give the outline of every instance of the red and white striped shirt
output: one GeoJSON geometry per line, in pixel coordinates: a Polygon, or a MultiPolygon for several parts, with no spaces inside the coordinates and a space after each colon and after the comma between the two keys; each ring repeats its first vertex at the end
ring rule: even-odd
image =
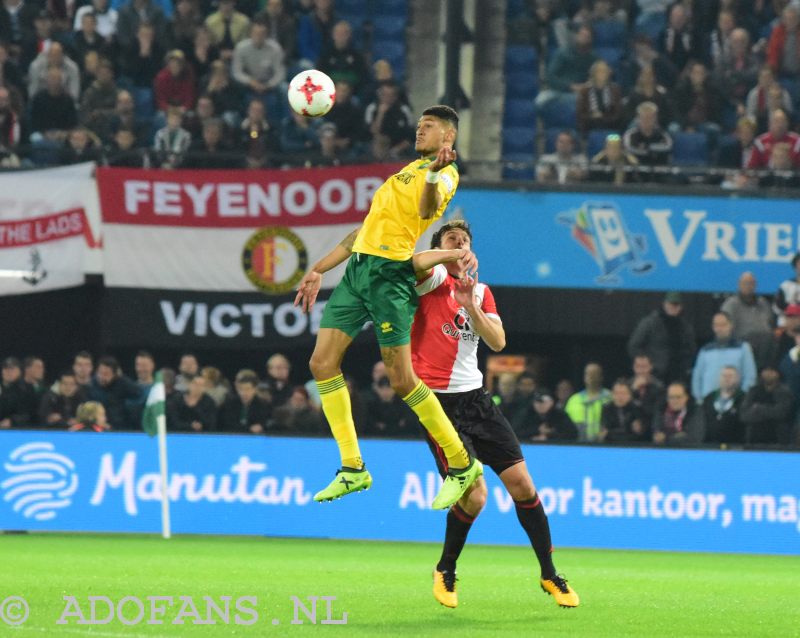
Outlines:
{"type": "MultiPolygon", "coordinates": [[[[478,367],[477,350],[480,338],[472,328],[471,318],[467,311],[454,300],[455,278],[448,273],[446,267],[440,264],[436,266],[425,280],[418,282],[416,288],[420,298],[420,304],[416,313],[411,333],[412,361],[416,373],[433,391],[447,393],[464,392],[483,387],[483,376],[478,367]]],[[[481,308],[488,317],[500,320],[492,292],[486,284],[478,283],[474,289],[481,308]]]]}

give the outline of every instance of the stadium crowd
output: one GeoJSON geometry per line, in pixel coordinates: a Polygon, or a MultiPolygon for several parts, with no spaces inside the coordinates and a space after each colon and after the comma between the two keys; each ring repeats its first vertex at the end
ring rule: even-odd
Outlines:
{"type": "MultiPolygon", "coordinates": [[[[800,440],[800,253],[791,261],[796,275],[782,283],[772,302],[756,294],[756,279],[747,271],[740,276],[737,292],[726,299],[711,319],[712,340],[698,348],[692,326],[684,317],[681,293],[667,292],[661,305],[640,320],[627,341],[632,373],[606,384],[602,363],[588,361],[583,372],[583,387],[577,391],[569,379],[558,380],[551,392],[533,365],[522,374],[505,372],[489,379],[493,397],[523,442],[577,442],[670,445],[799,446],[800,440]]],[[[267,359],[264,377],[251,368],[237,371],[232,384],[213,366],[202,367],[194,353],[182,354],[176,368],[161,368],[167,396],[167,424],[169,431],[296,435],[326,435],[328,430],[313,379],[300,384],[288,358],[278,352],[267,359]]],[[[3,359],[0,389],[0,428],[39,427],[74,430],[140,430],[144,406],[157,369],[153,355],[141,350],[133,360],[134,379],[124,375],[116,358],[105,355],[95,361],[89,352],[78,352],[70,369],[48,384],[44,360],[38,357],[3,359]]],[[[392,388],[382,361],[373,365],[369,387],[360,391],[351,377],[346,377],[356,425],[361,434],[394,438],[417,437],[421,432],[415,415],[392,388]]]]}
{"type": "MultiPolygon", "coordinates": [[[[389,62],[380,59],[370,64],[361,46],[356,46],[352,25],[337,17],[333,0],[175,0],[92,0],[4,0],[0,5],[0,167],[13,168],[95,161],[114,166],[179,168],[251,168],[300,165],[335,165],[347,162],[391,160],[409,155],[415,122],[389,62]],[[324,121],[290,114],[285,97],[289,77],[310,66],[326,71],[336,82],[337,102],[324,121]]],[[[358,40],[369,41],[369,29],[362,26],[358,40]]]]}
{"type": "MultiPolygon", "coordinates": [[[[787,0],[576,0],[570,1],[530,0],[512,3],[509,25],[509,51],[523,51],[533,46],[539,67],[536,109],[544,151],[537,160],[536,180],[546,184],[566,184],[589,181],[619,184],[650,181],[680,183],[706,181],[728,188],[754,188],[760,186],[797,187],[800,183],[795,171],[800,165],[800,137],[794,132],[800,89],[800,3],[787,0]],[[687,167],[678,179],[674,173],[675,165],[686,167],[715,166],[720,170],[693,174],[687,167]]],[[[507,100],[506,121],[515,121],[507,100]]]]}

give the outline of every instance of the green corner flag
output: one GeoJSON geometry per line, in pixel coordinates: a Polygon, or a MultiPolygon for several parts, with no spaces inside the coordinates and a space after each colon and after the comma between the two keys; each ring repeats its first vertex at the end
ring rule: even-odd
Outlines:
{"type": "Polygon", "coordinates": [[[142,428],[149,436],[155,436],[158,431],[158,417],[165,417],[165,388],[161,372],[160,371],[155,374],[154,382],[149,391],[142,419],[142,428]]]}

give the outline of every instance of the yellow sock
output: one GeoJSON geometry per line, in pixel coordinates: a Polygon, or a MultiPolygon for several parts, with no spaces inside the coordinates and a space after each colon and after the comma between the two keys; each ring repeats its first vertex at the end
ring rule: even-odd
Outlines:
{"type": "Polygon", "coordinates": [[[323,411],[327,419],[334,437],[338,445],[343,466],[359,469],[364,466],[360,453],[352,413],[350,399],[346,384],[342,374],[323,381],[317,381],[323,411]]]}
{"type": "Polygon", "coordinates": [[[416,387],[403,399],[417,415],[423,425],[441,448],[447,459],[449,467],[459,469],[466,467],[469,463],[469,456],[462,442],[438,400],[421,380],[416,387]]]}

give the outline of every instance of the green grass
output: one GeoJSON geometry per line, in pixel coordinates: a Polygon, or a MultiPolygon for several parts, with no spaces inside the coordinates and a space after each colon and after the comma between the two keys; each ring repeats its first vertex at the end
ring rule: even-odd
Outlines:
{"type": "MultiPolygon", "coordinates": [[[[459,564],[459,607],[454,611],[439,606],[431,596],[431,571],[440,551],[437,545],[288,539],[182,537],[167,541],[151,536],[75,535],[34,534],[0,536],[0,601],[11,595],[23,596],[31,606],[29,620],[15,630],[0,624],[0,636],[96,636],[100,637],[129,636],[362,636],[386,638],[394,636],[601,636],[605,637],[800,636],[800,557],[779,557],[580,550],[559,550],[555,561],[582,597],[581,607],[571,610],[561,609],[538,588],[532,551],[521,547],[467,546],[459,564]],[[54,624],[64,611],[64,595],[76,596],[88,614],[87,596],[104,595],[116,601],[126,596],[191,595],[198,604],[204,595],[258,596],[259,622],[251,626],[218,626],[171,625],[178,608],[168,608],[163,626],[142,624],[128,627],[117,621],[101,626],[78,625],[74,617],[66,627],[54,624]],[[336,596],[333,618],[349,613],[347,626],[316,624],[290,625],[293,616],[291,596],[336,596]]],[[[317,620],[325,617],[322,605],[317,620]]],[[[136,615],[132,605],[127,616],[136,615]]]]}

